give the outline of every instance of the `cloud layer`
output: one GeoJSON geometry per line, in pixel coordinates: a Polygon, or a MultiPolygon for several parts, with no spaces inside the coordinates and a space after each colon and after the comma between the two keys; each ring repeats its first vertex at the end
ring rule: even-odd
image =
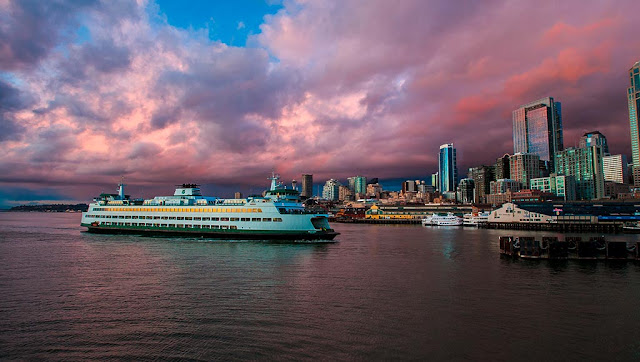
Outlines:
{"type": "Polygon", "coordinates": [[[0,187],[56,188],[59,197],[81,200],[124,177],[131,183],[149,189],[186,181],[220,185],[225,190],[255,188],[273,168],[289,179],[309,171],[319,179],[360,174],[380,178],[425,177],[437,169],[436,157],[439,144],[454,142],[458,149],[460,168],[495,162],[495,158],[511,150],[511,111],[521,104],[550,95],[562,102],[566,145],[574,145],[582,133],[598,129],[607,136],[613,153],[630,153],[628,116],[625,95],[628,68],[640,58],[640,40],[631,14],[640,11],[640,4],[633,0],[590,2],[577,1],[530,3],[507,1],[468,2],[432,1],[290,1],[277,14],[265,16],[260,33],[247,40],[248,47],[233,47],[211,39],[204,30],[188,30],[171,27],[152,1],[16,1],[0,1],[0,143],[4,151],[0,158],[0,187]]]}

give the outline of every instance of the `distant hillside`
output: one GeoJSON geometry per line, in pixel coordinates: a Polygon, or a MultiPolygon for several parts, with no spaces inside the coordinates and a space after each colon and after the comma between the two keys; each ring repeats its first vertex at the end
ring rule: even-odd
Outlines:
{"type": "Polygon", "coordinates": [[[16,212],[82,212],[87,211],[89,205],[85,204],[77,204],[73,205],[67,204],[51,204],[47,205],[22,205],[13,207],[7,211],[16,212]]]}

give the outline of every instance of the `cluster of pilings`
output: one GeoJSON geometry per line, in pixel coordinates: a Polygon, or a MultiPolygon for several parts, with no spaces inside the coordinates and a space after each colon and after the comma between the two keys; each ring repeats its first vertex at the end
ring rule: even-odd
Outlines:
{"type": "Polygon", "coordinates": [[[616,232],[621,232],[623,224],[621,223],[576,223],[565,222],[553,223],[536,223],[514,222],[492,222],[482,224],[482,227],[494,229],[530,230],[541,231],[579,232],[617,233],[616,232]]]}
{"type": "Polygon", "coordinates": [[[540,240],[536,240],[535,237],[523,236],[518,237],[510,236],[503,236],[499,238],[500,246],[500,254],[508,257],[526,259],[555,259],[559,260],[568,259],[593,260],[640,260],[640,242],[629,243],[622,241],[608,241],[603,237],[591,237],[587,240],[584,240],[580,237],[566,237],[565,240],[559,240],[558,237],[544,237],[540,240]]]}

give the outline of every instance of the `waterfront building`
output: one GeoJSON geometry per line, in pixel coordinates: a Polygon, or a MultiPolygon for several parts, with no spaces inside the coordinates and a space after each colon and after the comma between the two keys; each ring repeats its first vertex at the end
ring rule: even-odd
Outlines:
{"type": "Polygon", "coordinates": [[[301,197],[305,198],[309,198],[313,197],[313,175],[311,174],[302,174],[302,184],[301,197]]]}
{"type": "Polygon", "coordinates": [[[322,194],[322,198],[331,201],[337,201],[339,198],[339,188],[341,185],[339,181],[334,179],[329,179],[331,180],[327,180],[323,188],[322,194]]]}
{"type": "MultiPolygon", "coordinates": [[[[556,101],[551,97],[547,97],[521,106],[512,112],[513,124],[513,133],[514,153],[533,154],[539,156],[539,159],[549,163],[549,168],[553,170],[554,155],[559,151],[563,149],[563,133],[561,111],[561,103],[556,101]]],[[[511,178],[516,178],[511,174],[511,178]]]]}
{"type": "Polygon", "coordinates": [[[602,147],[605,155],[609,155],[609,150],[607,142],[606,137],[598,131],[589,132],[584,134],[581,138],[579,142],[579,148],[582,148],[594,146],[598,146],[602,147]]]}
{"type": "Polygon", "coordinates": [[[482,165],[482,166],[470,168],[469,171],[469,176],[474,182],[474,203],[481,203],[485,202],[485,195],[490,194],[490,183],[495,180],[495,174],[494,167],[482,165]]]}
{"type": "Polygon", "coordinates": [[[632,161],[634,166],[632,170],[634,187],[636,188],[640,188],[640,142],[639,123],[640,101],[640,61],[634,64],[629,70],[630,86],[627,90],[627,95],[629,114],[631,139],[632,157],[632,161]]]}
{"type": "Polygon", "coordinates": [[[525,189],[511,194],[511,202],[515,203],[528,202],[542,202],[559,199],[557,196],[551,193],[538,190],[525,189]]]}
{"type": "Polygon", "coordinates": [[[598,146],[592,146],[583,148],[569,148],[558,153],[555,160],[556,170],[558,175],[567,175],[575,177],[576,187],[576,200],[584,200],[599,199],[604,197],[603,149],[598,146]]]}
{"type": "Polygon", "coordinates": [[[521,183],[523,188],[529,188],[530,184],[529,181],[534,178],[537,178],[542,176],[540,165],[540,158],[537,154],[529,153],[516,153],[510,157],[510,169],[511,179],[512,179],[521,183]]]}
{"type": "Polygon", "coordinates": [[[470,204],[474,202],[474,180],[470,178],[463,178],[459,183],[457,187],[457,200],[464,204],[470,204]]]}
{"type": "Polygon", "coordinates": [[[498,206],[508,202],[512,202],[512,191],[508,190],[507,190],[507,192],[486,195],[486,203],[491,205],[498,206]]]}
{"type": "Polygon", "coordinates": [[[576,184],[574,176],[562,175],[556,175],[554,174],[548,177],[537,178],[530,180],[532,190],[539,190],[543,192],[552,194],[566,201],[572,201],[576,200],[576,184]]]}
{"type": "Polygon", "coordinates": [[[501,179],[490,182],[490,194],[500,194],[508,192],[506,191],[516,192],[521,189],[521,183],[517,181],[510,179],[501,179]]]}
{"type": "Polygon", "coordinates": [[[626,155],[619,154],[617,155],[608,155],[603,156],[603,162],[604,180],[617,183],[622,184],[626,183],[628,176],[627,160],[626,155]]]}
{"type": "Polygon", "coordinates": [[[505,154],[505,155],[501,157],[496,160],[495,171],[495,178],[496,180],[501,179],[509,179],[511,178],[510,171],[510,156],[509,154],[505,154]]]}
{"type": "Polygon", "coordinates": [[[448,193],[453,193],[455,199],[455,194],[458,175],[456,155],[456,150],[453,144],[444,144],[440,146],[439,157],[439,180],[440,192],[444,195],[448,193]]]}

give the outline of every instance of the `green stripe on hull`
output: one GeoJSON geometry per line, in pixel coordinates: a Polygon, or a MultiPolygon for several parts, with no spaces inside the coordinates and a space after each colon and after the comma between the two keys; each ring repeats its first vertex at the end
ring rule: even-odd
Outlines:
{"type": "Polygon", "coordinates": [[[323,230],[310,233],[306,231],[284,230],[255,230],[233,229],[216,229],[161,227],[139,226],[128,226],[124,227],[120,225],[106,225],[94,226],[82,223],[81,226],[87,227],[89,232],[98,233],[113,233],[138,234],[168,236],[201,236],[230,239],[234,238],[255,239],[281,239],[294,240],[298,239],[307,240],[331,240],[340,234],[332,230],[323,230]]]}

